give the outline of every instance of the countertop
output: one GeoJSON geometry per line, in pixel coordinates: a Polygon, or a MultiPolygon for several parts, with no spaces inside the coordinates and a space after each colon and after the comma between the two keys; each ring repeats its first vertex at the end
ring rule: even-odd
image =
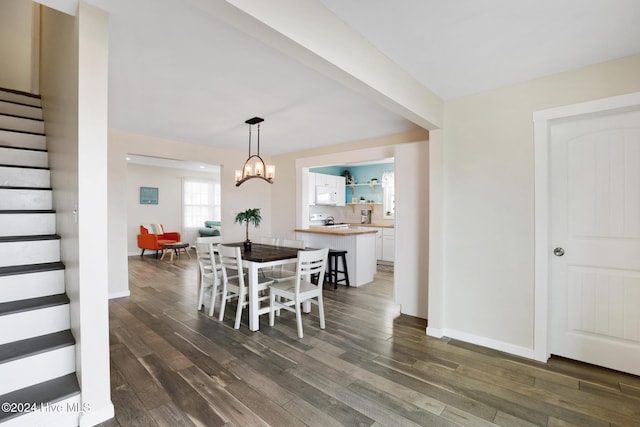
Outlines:
{"type": "Polygon", "coordinates": [[[386,228],[394,228],[394,224],[382,223],[371,223],[369,224],[353,223],[348,224],[351,226],[366,227],[386,228]]]}
{"type": "Polygon", "coordinates": [[[300,232],[318,234],[331,235],[348,236],[352,236],[364,234],[376,233],[376,230],[356,229],[325,228],[327,227],[317,226],[319,227],[312,227],[304,229],[295,229],[294,232],[300,232]]]}

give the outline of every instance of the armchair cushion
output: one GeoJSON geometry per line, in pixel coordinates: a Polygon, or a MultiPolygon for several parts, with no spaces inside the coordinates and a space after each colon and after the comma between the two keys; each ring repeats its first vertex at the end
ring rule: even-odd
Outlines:
{"type": "Polygon", "coordinates": [[[221,236],[221,221],[205,221],[205,227],[199,229],[199,233],[200,237],[221,236]]]}

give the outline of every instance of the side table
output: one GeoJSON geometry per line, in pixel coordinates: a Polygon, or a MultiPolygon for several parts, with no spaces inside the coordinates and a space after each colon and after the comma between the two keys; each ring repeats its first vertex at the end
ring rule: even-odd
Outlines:
{"type": "Polygon", "coordinates": [[[174,262],[174,256],[176,253],[179,259],[180,256],[180,250],[183,250],[190,260],[191,257],[187,249],[189,247],[189,243],[183,242],[177,242],[175,243],[171,243],[163,244],[163,253],[160,259],[162,262],[168,250],[171,253],[170,258],[170,262],[174,262]]]}

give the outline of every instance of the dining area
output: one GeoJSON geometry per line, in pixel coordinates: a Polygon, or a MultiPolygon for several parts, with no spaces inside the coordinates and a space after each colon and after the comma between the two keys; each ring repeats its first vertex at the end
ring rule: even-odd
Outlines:
{"type": "Polygon", "coordinates": [[[269,325],[274,327],[275,319],[280,316],[281,309],[295,313],[298,338],[303,338],[303,313],[311,312],[311,303],[318,307],[320,330],[325,328],[323,289],[329,248],[305,248],[304,241],[267,237],[261,237],[260,243],[232,242],[219,243],[219,240],[202,237],[196,241],[195,246],[198,267],[197,280],[197,310],[202,310],[214,319],[216,306],[218,308],[217,319],[223,322],[228,301],[235,301],[234,329],[240,329],[245,307],[248,312],[248,329],[253,332],[260,330],[260,315],[269,315],[269,325]]]}

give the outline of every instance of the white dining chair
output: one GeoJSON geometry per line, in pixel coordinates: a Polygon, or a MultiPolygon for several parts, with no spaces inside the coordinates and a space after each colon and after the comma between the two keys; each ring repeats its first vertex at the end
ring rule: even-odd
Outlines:
{"type": "MultiPolygon", "coordinates": [[[[244,273],[237,274],[243,272],[241,252],[241,247],[227,246],[220,244],[217,248],[219,263],[221,267],[222,275],[222,295],[221,306],[219,316],[221,322],[224,318],[224,314],[227,301],[234,298],[238,298],[234,328],[239,330],[243,307],[248,305],[248,291],[244,273]]],[[[258,291],[268,290],[273,281],[264,278],[258,275],[258,291]]],[[[268,299],[268,294],[260,298],[260,301],[268,299]]]]}
{"type": "Polygon", "coordinates": [[[208,288],[211,292],[211,296],[209,312],[209,316],[213,316],[214,312],[215,301],[219,292],[218,287],[220,283],[220,268],[216,266],[215,257],[211,254],[212,243],[196,242],[195,246],[198,266],[198,272],[197,289],[198,297],[197,310],[201,310],[204,304],[205,292],[208,288]]]}
{"type": "Polygon", "coordinates": [[[279,243],[279,239],[274,237],[266,236],[261,236],[260,239],[260,243],[263,244],[277,246],[279,243]]]}
{"type": "MultiPolygon", "coordinates": [[[[285,268],[285,265],[280,265],[282,266],[272,268],[271,270],[265,271],[265,276],[277,283],[278,282],[290,281],[295,279],[296,275],[295,269],[291,270],[285,268]]],[[[306,243],[302,240],[286,239],[278,239],[279,246],[296,248],[300,249],[304,249],[306,243]]],[[[294,264],[289,264],[286,266],[293,265],[294,264]]]]}
{"type": "Polygon", "coordinates": [[[273,284],[269,287],[270,299],[269,324],[274,325],[276,310],[285,309],[296,313],[298,337],[303,339],[301,304],[307,301],[318,305],[320,324],[321,329],[325,329],[325,324],[323,300],[323,283],[328,252],[328,248],[317,250],[299,251],[298,255],[295,280],[273,284]],[[317,284],[311,283],[311,277],[318,277],[317,284]]]}

